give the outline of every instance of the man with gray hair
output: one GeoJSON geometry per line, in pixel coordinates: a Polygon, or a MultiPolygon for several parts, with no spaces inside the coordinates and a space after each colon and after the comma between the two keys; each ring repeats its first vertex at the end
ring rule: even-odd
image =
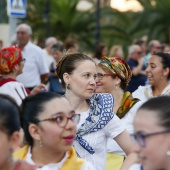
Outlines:
{"type": "Polygon", "coordinates": [[[42,83],[46,83],[46,82],[48,79],[48,75],[49,71],[46,58],[42,49],[36,45],[31,42],[32,30],[30,26],[26,24],[20,24],[16,29],[17,43],[18,45],[22,50],[23,57],[26,59],[26,62],[23,69],[23,73],[17,77],[17,79],[18,81],[23,83],[25,87],[26,87],[31,90],[36,86],[42,83]]]}
{"type": "Polygon", "coordinates": [[[145,55],[143,59],[145,67],[147,64],[149,59],[153,53],[161,52],[162,51],[162,47],[160,42],[157,40],[153,40],[149,42],[148,47],[148,54],[146,56],[145,55]]]}
{"type": "Polygon", "coordinates": [[[49,69],[52,63],[55,63],[55,60],[52,55],[51,48],[53,45],[57,43],[57,39],[54,37],[48,37],[45,41],[45,48],[43,50],[45,54],[47,61],[49,69]]]}
{"type": "Polygon", "coordinates": [[[131,92],[131,93],[137,89],[139,85],[145,85],[146,79],[147,79],[145,75],[145,68],[143,64],[143,61],[141,47],[138,45],[134,45],[136,44],[129,46],[129,55],[127,61],[127,62],[130,67],[132,71],[132,77],[130,82],[129,85],[126,90],[131,92]]]}

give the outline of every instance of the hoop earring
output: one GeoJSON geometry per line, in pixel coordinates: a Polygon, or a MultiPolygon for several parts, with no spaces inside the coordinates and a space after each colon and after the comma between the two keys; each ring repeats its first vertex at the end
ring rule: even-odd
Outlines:
{"type": "Polygon", "coordinates": [[[39,146],[42,147],[43,145],[41,138],[37,141],[39,142],[39,146]]]}
{"type": "Polygon", "coordinates": [[[66,90],[70,90],[70,84],[67,84],[66,88],[68,89],[66,90]]]}

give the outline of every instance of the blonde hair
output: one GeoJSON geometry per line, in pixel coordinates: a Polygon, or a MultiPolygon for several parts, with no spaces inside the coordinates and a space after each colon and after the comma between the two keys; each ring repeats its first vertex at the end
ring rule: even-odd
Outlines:
{"type": "Polygon", "coordinates": [[[123,55],[123,50],[121,45],[115,45],[113,46],[112,46],[111,50],[110,48],[109,58],[115,57],[119,57],[123,58],[125,56],[118,56],[118,51],[121,50],[123,55]]]}

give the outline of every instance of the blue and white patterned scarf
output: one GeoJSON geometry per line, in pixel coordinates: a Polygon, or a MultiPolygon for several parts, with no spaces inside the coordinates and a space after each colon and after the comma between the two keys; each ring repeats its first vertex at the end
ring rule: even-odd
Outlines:
{"type": "Polygon", "coordinates": [[[86,150],[91,154],[94,154],[95,152],[91,146],[89,144],[82,136],[87,134],[90,133],[95,132],[105,127],[108,123],[113,117],[114,116],[113,111],[113,106],[114,100],[112,95],[107,93],[97,93],[99,94],[94,94],[91,98],[87,100],[90,104],[90,110],[89,115],[86,119],[85,121],[78,130],[76,137],[76,139],[82,147],[86,150]]]}

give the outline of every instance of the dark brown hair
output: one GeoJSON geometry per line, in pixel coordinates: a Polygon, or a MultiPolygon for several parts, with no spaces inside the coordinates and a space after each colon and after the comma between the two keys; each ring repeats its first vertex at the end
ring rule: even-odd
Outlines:
{"type": "Polygon", "coordinates": [[[75,70],[79,63],[84,61],[87,60],[94,62],[95,61],[91,60],[93,59],[84,54],[80,53],[70,53],[72,54],[68,54],[61,59],[57,65],[56,71],[58,76],[60,79],[63,87],[65,88],[65,83],[63,78],[63,74],[65,73],[72,74],[73,71],[75,70]]]}
{"type": "MultiPolygon", "coordinates": [[[[170,70],[170,54],[166,53],[159,52],[157,53],[152,54],[152,56],[159,56],[157,57],[161,58],[161,62],[162,64],[164,69],[169,68],[170,70]]],[[[169,81],[170,78],[170,72],[169,70],[168,79],[169,81]]]]}

